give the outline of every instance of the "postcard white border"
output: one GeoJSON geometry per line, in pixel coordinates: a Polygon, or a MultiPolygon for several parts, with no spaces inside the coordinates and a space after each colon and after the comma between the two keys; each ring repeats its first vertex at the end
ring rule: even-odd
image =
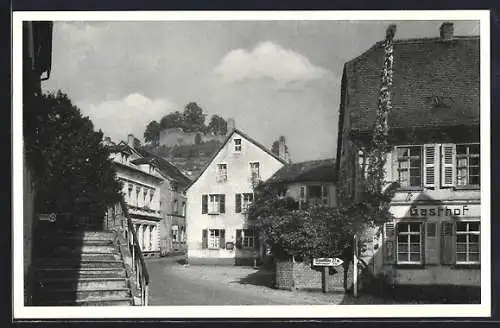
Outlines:
{"type": "Polygon", "coordinates": [[[490,137],[490,12],[486,10],[445,10],[439,11],[260,11],[235,12],[231,11],[173,11],[81,12],[39,12],[19,11],[13,13],[13,139],[13,223],[12,227],[13,245],[13,319],[71,319],[114,318],[118,319],[131,318],[317,318],[384,318],[397,317],[420,318],[443,317],[491,317],[491,290],[490,190],[490,137]],[[473,305],[333,305],[299,306],[162,306],[136,307],[25,307],[23,293],[23,185],[22,115],[22,22],[31,20],[70,21],[184,21],[229,20],[233,21],[258,20],[438,20],[480,20],[481,54],[480,60],[481,92],[481,146],[482,162],[487,164],[481,166],[481,218],[482,222],[481,227],[481,304],[473,305]]]}

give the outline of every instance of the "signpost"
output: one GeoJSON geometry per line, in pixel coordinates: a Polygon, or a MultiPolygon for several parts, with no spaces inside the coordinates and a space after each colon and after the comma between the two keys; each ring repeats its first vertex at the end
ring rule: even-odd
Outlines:
{"type": "Polygon", "coordinates": [[[325,293],[329,292],[328,291],[328,283],[327,278],[329,275],[329,267],[334,267],[339,266],[343,264],[343,260],[342,260],[338,258],[314,258],[313,261],[313,266],[319,266],[323,267],[322,272],[322,291],[325,293]]]}

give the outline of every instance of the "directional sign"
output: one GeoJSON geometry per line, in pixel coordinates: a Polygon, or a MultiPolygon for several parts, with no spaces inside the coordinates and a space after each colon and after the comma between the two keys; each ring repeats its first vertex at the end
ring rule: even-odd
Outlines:
{"type": "Polygon", "coordinates": [[[44,221],[55,222],[56,220],[56,213],[42,213],[44,214],[39,214],[39,219],[40,221],[44,221]]]}
{"type": "Polygon", "coordinates": [[[313,266],[331,266],[335,267],[341,265],[343,262],[344,261],[338,258],[314,258],[313,261],[313,266]]]}

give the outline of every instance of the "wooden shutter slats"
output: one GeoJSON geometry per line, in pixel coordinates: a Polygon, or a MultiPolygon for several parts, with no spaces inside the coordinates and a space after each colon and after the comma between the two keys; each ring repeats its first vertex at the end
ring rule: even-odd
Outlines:
{"type": "Polygon", "coordinates": [[[442,222],[441,225],[441,264],[450,265],[454,264],[454,260],[455,256],[454,257],[455,248],[454,250],[455,239],[454,226],[453,222],[442,222]]]}
{"type": "Polygon", "coordinates": [[[436,222],[426,222],[425,244],[425,264],[439,264],[439,248],[437,226],[438,226],[436,222]]]}
{"type": "Polygon", "coordinates": [[[208,231],[207,229],[203,229],[202,232],[202,249],[207,249],[208,247],[208,231]]]}
{"type": "Polygon", "coordinates": [[[204,214],[208,213],[208,195],[202,195],[202,214],[204,214]]]}
{"type": "Polygon", "coordinates": [[[237,213],[241,213],[242,209],[242,203],[241,194],[236,194],[235,201],[235,212],[237,213]]]}
{"type": "Polygon", "coordinates": [[[222,229],[218,231],[220,231],[220,247],[221,249],[225,249],[225,231],[226,230],[222,229]]]}
{"type": "Polygon", "coordinates": [[[219,212],[221,213],[225,213],[225,196],[224,194],[220,194],[219,197],[219,208],[220,206],[219,212]]]}
{"type": "Polygon", "coordinates": [[[444,187],[452,187],[455,185],[456,175],[455,165],[456,157],[456,146],[453,144],[443,144],[441,148],[441,185],[444,187]]]}
{"type": "Polygon", "coordinates": [[[425,144],[424,147],[424,157],[423,155],[424,161],[424,187],[435,187],[436,177],[435,167],[436,159],[435,145],[431,144],[425,144]]]}
{"type": "Polygon", "coordinates": [[[395,223],[393,222],[385,222],[384,225],[384,263],[389,264],[393,264],[396,262],[395,255],[395,251],[396,247],[395,242],[395,223]]]}

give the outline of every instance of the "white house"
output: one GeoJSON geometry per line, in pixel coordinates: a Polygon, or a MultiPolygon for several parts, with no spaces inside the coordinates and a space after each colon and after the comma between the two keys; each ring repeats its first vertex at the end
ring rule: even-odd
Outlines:
{"type": "Polygon", "coordinates": [[[119,143],[110,147],[112,159],[116,169],[118,179],[122,184],[122,192],[129,208],[129,212],[137,234],[142,251],[144,255],[158,255],[160,251],[160,223],[162,219],[160,208],[160,187],[164,180],[153,161],[142,156],[139,152],[134,149],[134,137],[130,134],[128,138],[128,144],[122,141],[119,143]]]}
{"type": "Polygon", "coordinates": [[[248,223],[244,213],[245,209],[253,200],[253,182],[266,180],[287,163],[284,160],[273,154],[265,147],[242,132],[229,126],[227,130],[231,131],[219,149],[205,166],[198,178],[193,181],[186,189],[187,203],[186,225],[187,231],[187,254],[189,263],[215,263],[240,264],[251,263],[254,258],[260,258],[261,249],[257,233],[248,223]]]}

